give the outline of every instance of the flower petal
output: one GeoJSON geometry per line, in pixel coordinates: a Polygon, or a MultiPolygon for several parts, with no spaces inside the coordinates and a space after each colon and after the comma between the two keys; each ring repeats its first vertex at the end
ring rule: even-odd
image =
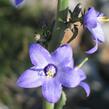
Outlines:
{"type": "Polygon", "coordinates": [[[95,9],[92,7],[93,8],[89,8],[89,9],[84,16],[84,25],[87,27],[91,28],[95,28],[97,25],[97,17],[95,9]]]}
{"type": "Polygon", "coordinates": [[[101,25],[98,21],[97,24],[98,25],[94,28],[88,28],[91,33],[92,33],[94,38],[98,38],[96,39],[100,42],[104,42],[104,33],[102,29],[101,25]]]}
{"type": "Polygon", "coordinates": [[[15,0],[15,4],[17,5],[21,4],[24,0],[15,0]]]}
{"type": "Polygon", "coordinates": [[[87,54],[91,54],[97,51],[98,47],[98,42],[96,38],[95,43],[96,43],[94,47],[87,51],[86,52],[87,54]]]}
{"type": "Polygon", "coordinates": [[[56,103],[59,99],[61,95],[62,89],[62,87],[60,83],[54,79],[50,79],[46,80],[42,86],[42,93],[44,97],[48,102],[52,103],[56,103]]]}
{"type": "Polygon", "coordinates": [[[44,80],[44,74],[43,70],[34,68],[35,67],[31,67],[31,68],[27,70],[21,75],[17,81],[17,85],[20,87],[27,88],[32,88],[41,86],[44,80]]]}
{"type": "Polygon", "coordinates": [[[10,0],[12,4],[16,7],[19,7],[24,4],[25,0],[10,0]]]}
{"type": "Polygon", "coordinates": [[[67,66],[72,68],[74,63],[73,62],[73,57],[72,59],[73,54],[72,53],[72,49],[70,45],[66,44],[63,45],[56,49],[57,50],[52,53],[52,55],[53,60],[57,61],[56,62],[56,65],[60,65],[60,64],[64,66],[67,66]]]}
{"type": "Polygon", "coordinates": [[[86,76],[84,72],[82,72],[84,71],[79,68],[78,69],[77,67],[80,78],[81,82],[82,81],[86,79],[86,76]]]}
{"type": "Polygon", "coordinates": [[[48,63],[49,62],[50,62],[51,55],[50,54],[47,50],[40,45],[38,44],[31,44],[30,47],[29,52],[31,61],[33,65],[40,66],[40,68],[44,68],[48,63]]]}
{"type": "Polygon", "coordinates": [[[88,84],[84,82],[80,82],[80,85],[83,89],[84,87],[84,89],[86,93],[88,97],[90,93],[90,88],[88,84]]]}
{"type": "Polygon", "coordinates": [[[68,87],[74,87],[78,86],[81,80],[80,75],[80,73],[78,69],[74,69],[70,68],[66,67],[68,68],[64,68],[64,72],[63,70],[60,76],[60,80],[63,86],[68,87]]]}

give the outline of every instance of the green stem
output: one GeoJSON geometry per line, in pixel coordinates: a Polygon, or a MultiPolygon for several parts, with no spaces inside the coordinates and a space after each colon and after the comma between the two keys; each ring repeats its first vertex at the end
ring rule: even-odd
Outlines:
{"type": "Polygon", "coordinates": [[[63,107],[66,103],[66,99],[67,101],[66,95],[64,91],[62,91],[62,94],[60,99],[58,103],[56,104],[55,109],[63,109],[63,107]]]}
{"type": "Polygon", "coordinates": [[[43,105],[43,109],[54,109],[54,103],[50,103],[46,101],[44,101],[43,105]]]}
{"type": "Polygon", "coordinates": [[[49,49],[50,51],[54,51],[60,44],[64,34],[64,29],[65,31],[66,26],[64,22],[65,21],[66,21],[68,13],[68,10],[69,0],[58,0],[57,13],[56,19],[54,27],[52,34],[52,36],[51,40],[49,44],[49,49]]]}
{"type": "Polygon", "coordinates": [[[68,9],[69,1],[70,0],[58,0],[58,8],[57,6],[58,10],[58,11],[62,11],[66,9],[67,7],[68,9]]]}

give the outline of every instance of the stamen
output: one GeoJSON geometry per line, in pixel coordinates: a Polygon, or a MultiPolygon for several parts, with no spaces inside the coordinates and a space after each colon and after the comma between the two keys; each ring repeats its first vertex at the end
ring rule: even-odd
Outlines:
{"type": "Polygon", "coordinates": [[[52,71],[48,71],[47,73],[47,77],[50,78],[54,76],[54,73],[52,71]]]}
{"type": "Polygon", "coordinates": [[[109,18],[105,16],[100,16],[102,17],[98,17],[98,20],[101,22],[109,22],[109,18]]]}
{"type": "Polygon", "coordinates": [[[88,57],[86,57],[77,67],[77,68],[81,68],[88,60],[88,57]]]}

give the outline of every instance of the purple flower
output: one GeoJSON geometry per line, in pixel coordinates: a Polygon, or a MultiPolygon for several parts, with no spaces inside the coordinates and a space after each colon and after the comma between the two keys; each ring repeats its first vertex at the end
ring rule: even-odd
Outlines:
{"type": "Polygon", "coordinates": [[[78,67],[74,68],[72,56],[72,48],[68,45],[67,44],[63,45],[58,48],[52,53],[51,54],[44,48],[41,45],[37,44],[32,44],[30,47],[29,52],[30,58],[33,65],[34,66],[25,71],[24,72],[21,76],[17,81],[17,85],[24,88],[33,88],[37,87],[42,86],[42,93],[44,97],[48,102],[55,103],[58,101],[61,95],[62,89],[62,85],[66,87],[71,87],[82,86],[85,90],[88,96],[90,92],[89,86],[84,82],[82,81],[86,79],[86,76],[82,70],[78,67]]]}
{"type": "Polygon", "coordinates": [[[84,19],[83,18],[84,22],[85,28],[86,26],[91,33],[92,33],[92,37],[95,42],[96,43],[94,47],[85,53],[91,54],[95,52],[98,48],[98,43],[104,42],[104,35],[101,25],[101,21],[105,21],[109,19],[105,19],[105,17],[103,17],[103,14],[95,11],[95,10],[92,6],[91,9],[90,7],[86,13],[85,12],[84,19]]]}
{"type": "Polygon", "coordinates": [[[20,7],[18,6],[24,5],[22,4],[26,1],[24,0],[11,0],[11,3],[16,7],[20,7]]]}

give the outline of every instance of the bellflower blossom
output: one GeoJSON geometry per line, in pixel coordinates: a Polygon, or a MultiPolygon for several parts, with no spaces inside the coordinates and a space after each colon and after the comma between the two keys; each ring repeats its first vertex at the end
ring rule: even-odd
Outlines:
{"type": "Polygon", "coordinates": [[[103,21],[109,21],[109,19],[104,16],[102,15],[104,14],[97,12],[92,6],[91,9],[90,7],[86,13],[85,13],[84,17],[83,21],[84,19],[83,23],[84,21],[84,26],[88,28],[88,30],[92,33],[92,37],[94,41],[95,39],[95,43],[96,43],[94,47],[85,53],[91,54],[95,52],[98,48],[98,43],[100,43],[104,42],[104,35],[101,25],[101,21],[105,22],[103,21]]]}
{"type": "Polygon", "coordinates": [[[23,5],[25,1],[26,0],[11,0],[11,2],[15,7],[19,7],[23,5]]]}
{"type": "Polygon", "coordinates": [[[72,88],[78,86],[80,86],[84,88],[86,92],[87,96],[89,96],[90,90],[90,89],[87,83],[86,83],[82,81],[86,79],[86,76],[84,72],[78,67],[75,67],[74,69],[74,65],[72,57],[72,48],[67,44],[61,46],[57,48],[54,52],[50,54],[47,50],[40,45],[38,44],[31,44],[29,51],[30,58],[33,65],[33,67],[31,67],[25,71],[24,72],[17,81],[17,85],[23,88],[33,88],[37,87],[42,86],[42,93],[44,97],[48,102],[52,103],[56,103],[59,99],[61,95],[62,89],[62,85],[66,87],[70,87],[72,88]]]}

